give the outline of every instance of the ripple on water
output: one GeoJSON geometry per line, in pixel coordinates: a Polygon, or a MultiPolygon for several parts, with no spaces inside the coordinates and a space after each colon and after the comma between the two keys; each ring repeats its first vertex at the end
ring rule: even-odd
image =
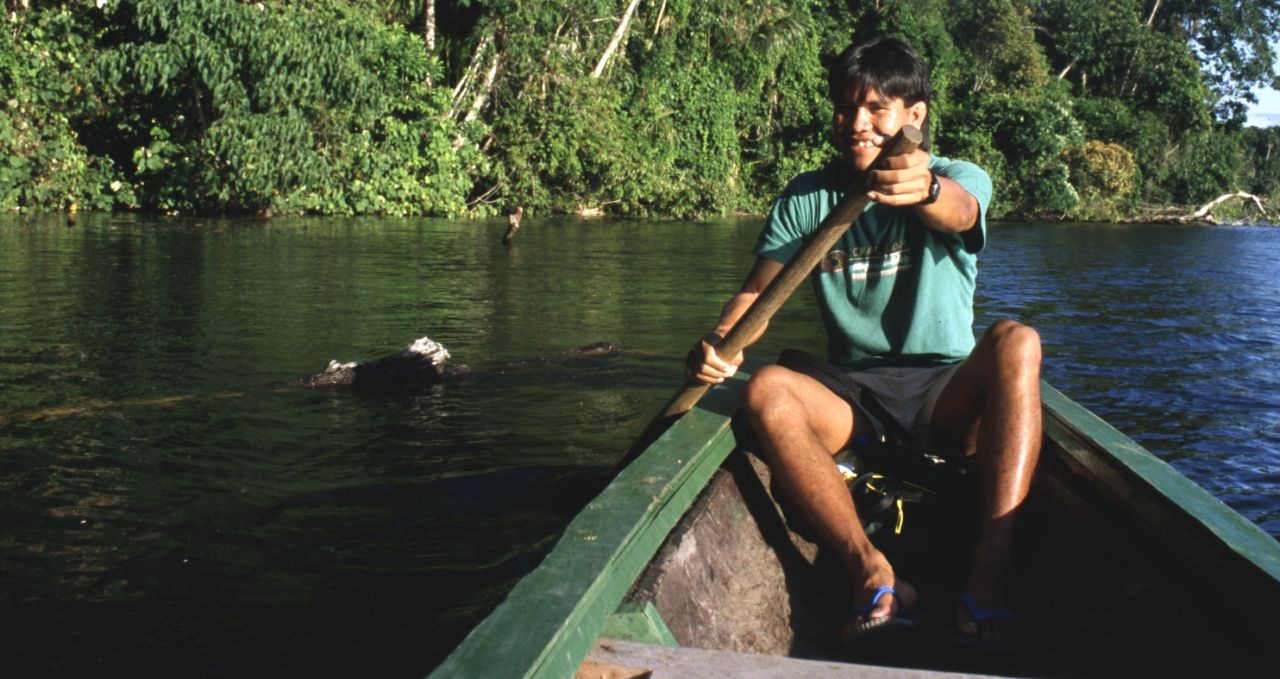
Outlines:
{"type": "MultiPolygon", "coordinates": [[[[759,221],[651,224],[533,220],[509,249],[499,244],[505,223],[416,220],[140,221],[84,216],[77,227],[0,229],[0,418],[41,409],[40,416],[0,421],[0,566],[25,643],[5,666],[38,677],[55,657],[63,674],[280,674],[422,676],[545,554],[572,512],[547,485],[610,465],[681,381],[681,358],[746,272],[759,221]],[[427,334],[477,373],[464,381],[398,392],[312,391],[293,384],[329,361],[381,357],[427,334]],[[534,361],[598,339],[621,343],[623,357],[599,362],[534,361]]],[[[1045,344],[1045,378],[1271,532],[1280,536],[1280,303],[1275,294],[1280,231],[1072,225],[993,225],[977,284],[977,328],[1011,317],[1036,326],[1045,344]]],[[[786,345],[821,351],[822,330],[806,291],[780,312],[752,357],[770,358],[786,345]]]]}

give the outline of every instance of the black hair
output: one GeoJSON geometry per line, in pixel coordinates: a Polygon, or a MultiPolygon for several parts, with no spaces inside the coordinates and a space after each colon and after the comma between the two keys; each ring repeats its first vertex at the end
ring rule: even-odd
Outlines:
{"type": "Polygon", "coordinates": [[[928,66],[910,44],[898,38],[878,38],[848,47],[833,61],[828,71],[829,96],[834,104],[849,87],[859,91],[873,90],[890,97],[902,98],[908,106],[921,101],[928,103],[931,95],[930,75],[928,66]]]}
{"type": "MultiPolygon", "coordinates": [[[[918,102],[929,104],[932,92],[928,65],[910,44],[898,38],[875,38],[847,48],[834,59],[828,69],[829,99],[838,106],[841,96],[851,89],[857,92],[874,91],[888,97],[901,98],[908,107],[918,102]]],[[[925,141],[922,148],[928,149],[928,115],[921,126],[925,141]]]]}

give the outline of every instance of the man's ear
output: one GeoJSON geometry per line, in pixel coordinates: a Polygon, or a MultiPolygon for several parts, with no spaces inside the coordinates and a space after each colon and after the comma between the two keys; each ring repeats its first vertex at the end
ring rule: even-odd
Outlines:
{"type": "Polygon", "coordinates": [[[928,104],[922,100],[911,105],[907,110],[908,116],[907,122],[918,128],[922,128],[923,124],[928,112],[928,104]]]}

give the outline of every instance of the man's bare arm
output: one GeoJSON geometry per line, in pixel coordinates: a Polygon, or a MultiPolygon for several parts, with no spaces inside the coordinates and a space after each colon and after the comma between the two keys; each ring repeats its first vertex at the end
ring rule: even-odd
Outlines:
{"type": "Polygon", "coordinates": [[[940,189],[937,201],[928,205],[919,205],[921,201],[927,198],[933,174],[928,168],[929,153],[918,150],[909,155],[886,158],[884,169],[874,171],[876,183],[871,193],[874,200],[886,205],[903,206],[914,206],[923,223],[928,227],[942,232],[959,233],[967,231],[977,224],[979,213],[978,200],[957,183],[948,178],[938,175],[940,189]]]}
{"type": "MultiPolygon", "coordinates": [[[[697,343],[691,350],[688,358],[687,369],[689,376],[705,383],[716,384],[733,375],[744,358],[742,352],[726,361],[714,351],[726,334],[730,331],[783,268],[781,263],[759,256],[740,289],[725,305],[714,330],[697,343]]],[[[767,327],[767,323],[747,342],[748,346],[757,341],[767,327]]]]}

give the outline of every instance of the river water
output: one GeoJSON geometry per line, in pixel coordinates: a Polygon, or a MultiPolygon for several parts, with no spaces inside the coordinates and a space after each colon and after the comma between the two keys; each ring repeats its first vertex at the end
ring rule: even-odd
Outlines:
{"type": "MultiPolygon", "coordinates": [[[[83,216],[78,220],[0,218],[0,662],[17,675],[240,676],[250,674],[411,677],[425,675],[553,544],[571,509],[544,491],[549,478],[611,464],[680,382],[682,353],[707,329],[749,266],[757,220],[675,223],[528,220],[510,248],[500,245],[503,223],[418,220],[147,220],[126,216],[83,216]],[[424,334],[444,344],[472,376],[429,388],[372,392],[308,389],[295,383],[330,361],[386,356],[424,334]],[[600,339],[619,343],[621,357],[567,360],[563,352],[600,339]]],[[[1003,317],[1036,325],[1045,344],[1045,378],[1269,531],[1280,537],[1280,279],[1278,228],[996,224],[980,263],[977,330],[1003,317]]],[[[784,307],[754,355],[768,358],[787,345],[821,351],[821,329],[806,289],[784,307]]]]}

